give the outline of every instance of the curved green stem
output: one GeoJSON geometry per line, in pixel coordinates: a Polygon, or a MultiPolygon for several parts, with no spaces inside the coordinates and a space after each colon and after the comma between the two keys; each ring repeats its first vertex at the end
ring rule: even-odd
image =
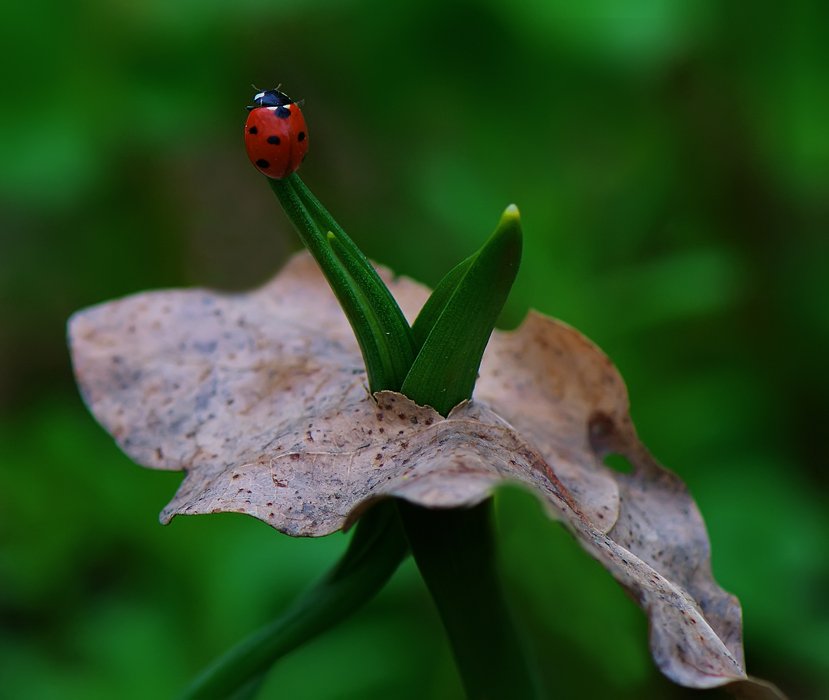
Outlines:
{"type": "Polygon", "coordinates": [[[234,647],[199,675],[181,696],[181,700],[213,700],[230,697],[247,698],[254,697],[268,669],[280,658],[339,622],[363,605],[382,589],[409,551],[394,503],[390,501],[377,504],[360,519],[346,553],[337,565],[278,618],[234,647]]]}

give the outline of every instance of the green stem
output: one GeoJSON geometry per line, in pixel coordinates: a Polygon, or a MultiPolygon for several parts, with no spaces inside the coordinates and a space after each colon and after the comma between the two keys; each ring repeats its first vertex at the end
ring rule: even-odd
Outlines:
{"type": "Polygon", "coordinates": [[[399,506],[407,537],[415,559],[437,607],[448,635],[467,696],[471,700],[531,699],[541,697],[533,665],[528,660],[524,643],[516,629],[498,574],[491,515],[491,499],[471,509],[428,510],[401,501],[399,506]]]}
{"type": "MultiPolygon", "coordinates": [[[[429,589],[447,632],[467,695],[472,700],[540,697],[534,667],[529,660],[504,596],[496,560],[490,500],[470,509],[429,510],[401,502],[399,507],[409,543],[421,573],[429,589]]],[[[413,327],[414,340],[422,347],[403,385],[403,393],[419,403],[428,404],[445,415],[460,401],[471,398],[482,354],[517,273],[521,252],[522,237],[518,209],[508,206],[492,236],[478,252],[448,272],[424,306],[413,327]]]]}
{"type": "Polygon", "coordinates": [[[360,519],[346,553],[336,566],[292,605],[283,615],[233,648],[198,676],[183,694],[181,700],[211,700],[230,697],[253,697],[269,668],[281,657],[338,623],[364,604],[380,591],[409,552],[394,502],[388,501],[376,505],[360,519]]]}

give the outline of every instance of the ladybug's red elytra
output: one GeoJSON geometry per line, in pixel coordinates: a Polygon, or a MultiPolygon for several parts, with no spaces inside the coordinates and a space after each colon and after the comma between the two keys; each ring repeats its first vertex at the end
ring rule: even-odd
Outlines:
{"type": "Polygon", "coordinates": [[[283,92],[273,89],[258,92],[253,99],[253,105],[247,107],[250,113],[245,124],[245,143],[248,156],[255,167],[267,176],[276,179],[282,179],[296,171],[302,162],[308,149],[308,135],[306,123],[299,105],[283,92]]]}

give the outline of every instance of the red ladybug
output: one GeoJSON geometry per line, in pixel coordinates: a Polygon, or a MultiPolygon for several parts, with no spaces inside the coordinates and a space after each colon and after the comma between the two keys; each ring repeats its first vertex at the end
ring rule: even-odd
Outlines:
{"type": "Polygon", "coordinates": [[[308,147],[308,139],[306,122],[298,104],[284,93],[275,89],[258,92],[253,99],[254,104],[247,107],[250,112],[245,125],[245,143],[248,156],[257,169],[269,177],[281,180],[296,171],[305,157],[308,147]]]}

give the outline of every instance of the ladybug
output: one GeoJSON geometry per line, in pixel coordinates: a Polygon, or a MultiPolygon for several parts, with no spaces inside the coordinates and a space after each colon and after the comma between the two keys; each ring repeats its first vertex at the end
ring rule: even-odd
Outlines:
{"type": "Polygon", "coordinates": [[[253,99],[253,105],[247,107],[249,113],[245,126],[245,143],[248,156],[255,167],[268,177],[276,179],[283,179],[297,170],[305,157],[308,147],[308,135],[306,123],[299,105],[283,92],[273,89],[258,92],[253,99]]]}

